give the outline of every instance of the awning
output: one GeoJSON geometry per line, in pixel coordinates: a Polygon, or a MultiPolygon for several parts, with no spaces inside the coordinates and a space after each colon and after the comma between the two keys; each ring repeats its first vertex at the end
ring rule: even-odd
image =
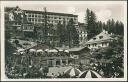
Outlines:
{"type": "Polygon", "coordinates": [[[37,50],[37,52],[44,52],[42,51],[44,50],[41,49],[37,50]]]}
{"type": "Polygon", "coordinates": [[[17,52],[22,52],[26,49],[18,49],[17,52]]]}
{"type": "Polygon", "coordinates": [[[28,51],[32,52],[36,52],[36,50],[35,49],[31,49],[28,51]]]}
{"type": "Polygon", "coordinates": [[[53,50],[48,50],[48,52],[59,52],[55,49],[51,49],[53,50]]]}

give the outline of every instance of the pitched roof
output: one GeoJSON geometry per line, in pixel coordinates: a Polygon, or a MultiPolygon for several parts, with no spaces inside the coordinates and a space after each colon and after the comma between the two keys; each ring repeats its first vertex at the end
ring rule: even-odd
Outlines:
{"type": "Polygon", "coordinates": [[[43,44],[38,44],[30,48],[33,49],[44,49],[42,50],[47,49],[51,48],[47,45],[43,44]]]}
{"type": "MultiPolygon", "coordinates": [[[[67,13],[63,13],[51,12],[47,12],[48,15],[60,15],[67,16],[78,17],[78,15],[71,14],[67,13]]],[[[30,10],[22,10],[29,13],[35,13],[44,14],[46,12],[42,11],[30,10]]]]}
{"type": "Polygon", "coordinates": [[[110,34],[109,35],[106,31],[102,31],[102,32],[91,39],[84,44],[88,44],[97,43],[108,41],[113,39],[110,34]]]}
{"type": "MultiPolygon", "coordinates": [[[[72,48],[67,48],[66,50],[70,51],[71,52],[75,52],[80,51],[84,49],[88,49],[87,50],[89,49],[86,47],[76,47],[72,48]]],[[[66,48],[61,48],[55,47],[58,49],[64,49],[66,48]]]]}
{"type": "Polygon", "coordinates": [[[71,52],[75,51],[79,51],[83,49],[85,47],[80,47],[76,48],[69,48],[68,50],[71,52]]]}
{"type": "MultiPolygon", "coordinates": [[[[60,15],[67,16],[78,17],[78,15],[71,14],[67,13],[63,13],[51,12],[47,12],[47,14],[54,15],[60,15]]],[[[37,13],[41,14],[46,13],[44,11],[40,11],[32,10],[23,10],[24,12],[33,13],[37,13]]],[[[6,7],[5,10],[6,12],[17,9],[14,7],[6,7]]]]}

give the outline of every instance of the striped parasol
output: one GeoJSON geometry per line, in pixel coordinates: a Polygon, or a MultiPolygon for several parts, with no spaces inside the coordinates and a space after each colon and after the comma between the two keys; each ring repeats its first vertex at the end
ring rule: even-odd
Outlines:
{"type": "Polygon", "coordinates": [[[26,52],[21,52],[19,53],[23,55],[25,53],[26,52]]]}
{"type": "Polygon", "coordinates": [[[42,51],[44,50],[41,49],[37,50],[37,52],[44,52],[42,51]]]}
{"type": "Polygon", "coordinates": [[[64,52],[69,53],[69,50],[65,50],[64,52]]]}
{"type": "Polygon", "coordinates": [[[50,51],[48,50],[50,49],[45,49],[46,52],[50,51]]]}
{"type": "Polygon", "coordinates": [[[36,50],[34,49],[30,49],[29,52],[36,52],[36,50]]]}
{"type": "Polygon", "coordinates": [[[48,52],[57,52],[55,53],[59,52],[55,49],[51,49],[53,50],[49,50],[48,52]]]}
{"type": "Polygon", "coordinates": [[[79,76],[79,78],[101,78],[101,77],[97,72],[90,70],[82,72],[79,76]]]}
{"type": "Polygon", "coordinates": [[[26,49],[21,49],[23,48],[19,49],[18,48],[17,52],[22,52],[26,49]]]}
{"type": "Polygon", "coordinates": [[[61,52],[64,50],[60,49],[58,50],[61,52]]]}
{"type": "Polygon", "coordinates": [[[72,77],[74,76],[78,76],[81,72],[79,69],[75,68],[70,68],[66,70],[65,69],[64,74],[68,75],[72,77]]]}
{"type": "Polygon", "coordinates": [[[15,55],[18,53],[13,53],[15,55]]]}

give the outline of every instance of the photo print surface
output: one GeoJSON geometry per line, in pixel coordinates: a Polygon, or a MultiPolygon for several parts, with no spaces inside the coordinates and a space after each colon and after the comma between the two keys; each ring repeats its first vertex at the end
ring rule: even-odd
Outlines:
{"type": "Polygon", "coordinates": [[[1,72],[3,76],[0,76],[5,80],[29,80],[33,79],[34,80],[56,80],[60,79],[65,80],[95,80],[93,79],[100,80],[108,80],[106,79],[115,80],[119,79],[123,80],[126,78],[125,71],[126,71],[125,67],[126,61],[126,45],[124,45],[125,41],[124,40],[126,35],[126,31],[125,10],[126,6],[125,2],[121,1],[110,2],[102,1],[103,2],[97,1],[90,2],[88,1],[57,1],[59,2],[53,1],[23,1],[20,3],[7,1],[2,3],[2,13],[3,17],[1,17],[2,21],[2,33],[3,40],[1,37],[2,51],[2,55],[1,53],[2,59],[1,72]]]}

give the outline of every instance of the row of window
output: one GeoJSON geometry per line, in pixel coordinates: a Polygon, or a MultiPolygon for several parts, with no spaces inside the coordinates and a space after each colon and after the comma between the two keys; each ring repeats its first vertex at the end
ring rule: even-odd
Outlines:
{"type": "Polygon", "coordinates": [[[18,22],[14,23],[12,24],[14,25],[21,25],[21,23],[16,23],[18,22]]]}
{"type": "MultiPolygon", "coordinates": [[[[91,47],[96,47],[101,44],[93,43],[95,44],[89,44],[87,45],[88,47],[93,46],[91,47]]],[[[106,42],[102,42],[101,45],[103,46],[107,46],[109,44],[106,42]]]]}
{"type": "MultiPolygon", "coordinates": [[[[103,37],[104,36],[99,36],[99,39],[102,39],[103,37]]],[[[93,38],[93,40],[96,40],[96,38],[93,38]]]]}
{"type": "MultiPolygon", "coordinates": [[[[46,21],[43,19],[38,19],[32,18],[28,18],[29,23],[30,22],[33,22],[42,23],[46,21]]],[[[47,20],[47,22],[52,23],[58,23],[60,22],[58,21],[63,22],[63,20],[47,20]]],[[[70,20],[66,21],[67,22],[70,20]]],[[[75,22],[77,22],[76,20],[75,22]]]]}
{"type": "Polygon", "coordinates": [[[33,21],[38,22],[44,22],[44,19],[40,19],[28,18],[29,23],[30,22],[35,22],[33,21]]]}
{"type": "Polygon", "coordinates": [[[85,35],[79,35],[79,37],[86,37],[88,35],[83,34],[85,35]]]}
{"type": "MultiPolygon", "coordinates": [[[[43,19],[34,19],[28,18],[28,21],[31,22],[42,23],[46,21],[43,19]]],[[[46,22],[51,23],[59,23],[59,21],[62,23],[64,21],[56,20],[49,20],[46,22]]]]}
{"type": "Polygon", "coordinates": [[[24,26],[23,29],[26,30],[33,30],[33,27],[31,26],[24,26]]]}
{"type": "MultiPolygon", "coordinates": [[[[59,18],[55,17],[51,17],[46,19],[53,20],[65,20],[66,21],[71,19],[72,18],[59,18]]],[[[36,19],[44,19],[44,17],[40,17],[38,18],[36,19]]],[[[29,18],[35,18],[37,17],[26,17],[29,18]]],[[[74,20],[76,21],[76,19],[72,19],[74,20]]]]}
{"type": "MultiPolygon", "coordinates": [[[[59,17],[61,16],[48,15],[50,16],[47,16],[47,18],[54,19],[63,19],[64,20],[72,18],[75,20],[77,20],[77,18],[73,17],[69,17],[63,16],[59,17]]],[[[45,15],[39,14],[27,14],[27,17],[32,18],[32,17],[37,18],[45,18],[45,15]]]]}

